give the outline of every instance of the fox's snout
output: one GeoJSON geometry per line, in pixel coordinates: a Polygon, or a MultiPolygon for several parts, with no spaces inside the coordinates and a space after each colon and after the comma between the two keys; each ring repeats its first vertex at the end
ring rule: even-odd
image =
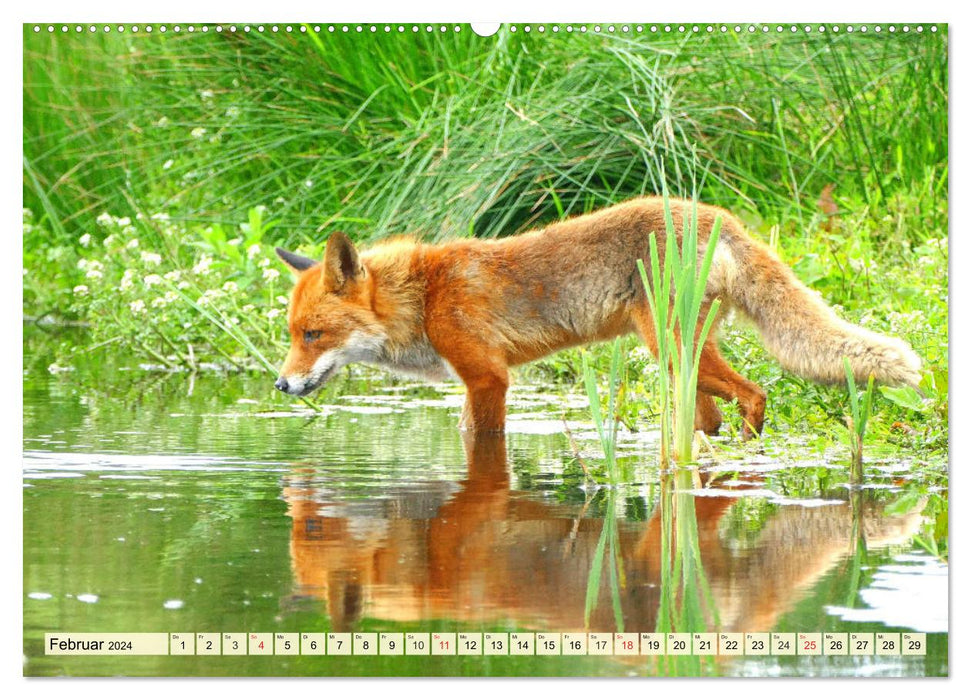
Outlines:
{"type": "Polygon", "coordinates": [[[314,372],[309,375],[292,375],[288,377],[283,375],[279,376],[274,385],[276,389],[286,394],[293,396],[305,396],[313,392],[326,382],[332,375],[332,371],[324,370],[314,372]]]}

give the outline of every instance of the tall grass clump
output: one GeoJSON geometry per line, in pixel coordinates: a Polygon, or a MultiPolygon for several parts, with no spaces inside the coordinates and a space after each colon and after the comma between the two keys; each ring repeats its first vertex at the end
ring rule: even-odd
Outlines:
{"type": "Polygon", "coordinates": [[[687,464],[693,460],[695,406],[698,374],[702,350],[720,306],[718,298],[712,301],[703,320],[701,315],[708,275],[718,241],[721,223],[717,217],[708,236],[702,259],[699,264],[697,205],[695,201],[690,212],[685,212],[681,227],[680,247],[668,197],[665,191],[664,212],[666,233],[663,266],[660,262],[656,233],[650,235],[651,276],[647,274],[642,260],[637,262],[653,317],[661,373],[662,434],[661,453],[662,463],[666,463],[673,447],[673,457],[678,464],[687,464]],[[665,376],[669,370],[671,375],[670,382],[665,376]]]}
{"type": "Polygon", "coordinates": [[[291,245],[338,225],[356,240],[412,230],[434,238],[454,234],[501,235],[553,217],[559,200],[568,215],[662,187],[656,160],[664,161],[668,187],[677,188],[696,154],[713,163],[702,197],[713,204],[758,203],[761,210],[813,212],[818,191],[831,182],[875,202],[917,176],[947,177],[947,34],[868,36],[858,34],[663,36],[578,33],[539,38],[503,30],[491,38],[478,37],[472,31],[361,35],[350,33],[244,33],[47,35],[24,29],[24,188],[28,206],[61,222],[64,236],[76,235],[102,211],[124,216],[130,198],[188,221],[225,222],[239,219],[251,205],[267,204],[282,221],[280,243],[291,245]]]}

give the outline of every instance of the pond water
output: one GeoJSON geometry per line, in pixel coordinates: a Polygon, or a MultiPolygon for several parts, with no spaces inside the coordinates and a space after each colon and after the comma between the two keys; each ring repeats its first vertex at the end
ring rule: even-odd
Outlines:
{"type": "Polygon", "coordinates": [[[52,338],[30,335],[25,349],[23,474],[25,675],[544,675],[947,675],[948,564],[914,545],[923,503],[887,510],[911,475],[906,464],[886,460],[866,464],[867,488],[849,490],[845,456],[736,451],[727,440],[718,459],[683,477],[658,474],[654,429],[619,436],[623,484],[610,489],[584,478],[601,453],[582,398],[554,386],[515,386],[506,439],[468,440],[455,428],[463,394],[458,386],[426,387],[363,372],[345,376],[320,400],[325,409],[318,415],[274,391],[269,376],[208,372],[171,374],[113,360],[110,352],[76,357],[70,372],[48,371],[52,338]],[[693,658],[678,664],[649,657],[436,656],[98,657],[44,656],[45,632],[569,632],[592,631],[855,632],[922,632],[928,634],[925,656],[790,656],[693,658]],[[701,566],[695,586],[672,590],[670,546],[692,553],[701,566]],[[599,584],[588,601],[591,572],[599,568],[605,527],[609,536],[599,584]],[[701,617],[682,614],[692,596],[701,617]]]}

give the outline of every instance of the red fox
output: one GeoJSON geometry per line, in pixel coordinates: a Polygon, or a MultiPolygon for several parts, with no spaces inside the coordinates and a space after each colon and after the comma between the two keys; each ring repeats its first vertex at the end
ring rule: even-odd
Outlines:
{"type": "MultiPolygon", "coordinates": [[[[656,232],[661,261],[664,257],[664,201],[659,197],[642,197],[519,235],[493,240],[465,239],[430,245],[406,238],[390,239],[360,253],[341,232],[329,236],[321,263],[278,248],[276,253],[298,275],[287,314],[292,343],[275,387],[288,394],[301,396],[313,392],[349,362],[366,362],[434,380],[458,377],[468,389],[460,426],[469,431],[504,431],[509,369],[565,348],[636,332],[656,355],[657,343],[649,305],[636,262],[649,259],[649,235],[656,232]]],[[[818,382],[839,383],[846,379],[841,358],[848,357],[857,379],[864,380],[871,374],[881,383],[916,385],[920,379],[920,359],[904,341],[871,332],[841,319],[766,246],[749,235],[739,221],[723,209],[699,204],[697,210],[699,248],[703,250],[717,216],[722,224],[700,316],[705,319],[712,300],[721,298],[720,316],[733,307],[756,323],[767,348],[787,370],[818,382]]],[[[721,425],[722,416],[712,397],[738,402],[746,440],[763,428],[766,392],[734,371],[720,354],[713,332],[703,346],[697,385],[696,428],[714,435],[721,425]]],[[[669,203],[679,239],[681,224],[694,210],[694,203],[671,199],[669,203]]]]}

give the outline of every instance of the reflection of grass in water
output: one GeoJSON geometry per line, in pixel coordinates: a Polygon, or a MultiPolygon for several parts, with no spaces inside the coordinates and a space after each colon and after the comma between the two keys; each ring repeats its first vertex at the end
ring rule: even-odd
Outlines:
{"type": "MultiPolygon", "coordinates": [[[[662,492],[659,506],[661,510],[661,589],[656,631],[663,633],[691,633],[717,629],[719,620],[702,562],[694,500],[695,496],[689,492],[693,487],[691,471],[680,469],[673,473],[674,484],[669,475],[662,475],[662,492]]],[[[702,657],[693,655],[683,656],[666,656],[659,659],[660,667],[666,675],[700,676],[705,670],[702,657]]]]}
{"type": "Polygon", "coordinates": [[[605,556],[609,553],[607,560],[612,608],[617,631],[623,632],[624,628],[620,597],[620,589],[625,585],[625,579],[619,545],[616,513],[617,507],[617,490],[611,489],[608,498],[605,517],[600,537],[591,565],[586,594],[584,617],[584,626],[589,629],[591,613],[595,610],[600,590],[600,581],[603,569],[605,556]]]}
{"type": "Polygon", "coordinates": [[[623,631],[623,619],[620,601],[620,589],[624,584],[622,561],[620,554],[616,517],[617,503],[617,486],[620,481],[616,457],[616,446],[618,425],[617,406],[625,354],[623,338],[617,338],[613,343],[608,383],[606,413],[602,413],[595,373],[583,355],[584,378],[592,416],[605,457],[610,486],[603,527],[591,565],[585,601],[584,624],[589,629],[591,613],[596,609],[605,557],[607,561],[612,606],[617,630],[623,631]]]}

